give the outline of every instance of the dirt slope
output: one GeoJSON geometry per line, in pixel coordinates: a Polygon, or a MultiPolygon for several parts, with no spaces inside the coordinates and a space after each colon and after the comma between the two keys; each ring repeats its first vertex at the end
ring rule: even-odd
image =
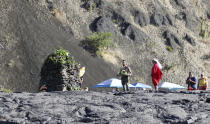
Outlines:
{"type": "Polygon", "coordinates": [[[1,44],[4,45],[4,49],[1,49],[1,73],[1,85],[14,91],[21,91],[36,92],[38,89],[41,68],[47,56],[57,48],[62,47],[65,49],[69,50],[78,62],[81,62],[81,65],[85,65],[88,72],[85,76],[86,82],[90,84],[94,82],[100,81],[112,76],[112,72],[110,66],[100,59],[92,57],[78,45],[80,43],[75,40],[70,27],[65,27],[53,16],[52,16],[48,10],[39,6],[36,2],[24,0],[25,1],[8,0],[10,1],[1,1],[1,9],[6,6],[5,10],[0,11],[1,12],[5,12],[6,21],[1,24],[6,26],[1,28],[1,44]],[[7,36],[10,39],[6,39],[7,36]]]}

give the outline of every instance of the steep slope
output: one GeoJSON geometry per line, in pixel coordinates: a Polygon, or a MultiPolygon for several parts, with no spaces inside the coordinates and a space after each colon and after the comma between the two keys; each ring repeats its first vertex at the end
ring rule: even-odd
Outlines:
{"type": "MultiPolygon", "coordinates": [[[[208,0],[195,1],[189,0],[184,1],[180,0],[146,0],[148,1],[130,0],[117,1],[111,0],[83,0],[79,1],[75,0],[67,1],[55,1],[51,0],[46,6],[51,5],[52,8],[58,10],[64,15],[67,24],[71,26],[74,33],[77,38],[83,40],[87,37],[87,34],[91,34],[93,32],[112,32],[115,36],[114,41],[118,47],[109,49],[104,56],[105,61],[107,61],[115,65],[117,71],[121,59],[127,59],[134,73],[132,77],[132,82],[139,81],[151,84],[150,71],[152,64],[151,62],[152,58],[158,58],[164,67],[164,76],[162,81],[168,81],[185,85],[185,80],[191,70],[197,78],[202,72],[206,73],[206,76],[209,77],[209,58],[208,56],[210,51],[209,46],[209,38],[205,38],[201,37],[202,23],[204,19],[207,24],[209,21],[209,10],[210,4],[208,0]]],[[[209,34],[209,29],[207,29],[209,34]]]]}
{"type": "Polygon", "coordinates": [[[1,49],[1,70],[0,75],[1,73],[1,83],[2,87],[8,88],[14,91],[23,91],[34,92],[38,91],[40,76],[41,68],[45,60],[49,54],[53,52],[57,48],[62,47],[70,51],[77,61],[84,65],[89,73],[86,74],[85,78],[88,83],[95,82],[100,79],[100,81],[112,76],[110,76],[112,72],[110,66],[98,58],[93,58],[78,45],[80,43],[76,41],[70,27],[62,25],[60,21],[53,16],[51,14],[47,9],[39,5],[37,1],[31,1],[23,0],[25,1],[8,0],[10,1],[5,0],[0,2],[1,16],[2,14],[1,25],[1,38],[1,43],[4,48],[1,49]],[[96,66],[100,64],[100,67],[96,66]]]}

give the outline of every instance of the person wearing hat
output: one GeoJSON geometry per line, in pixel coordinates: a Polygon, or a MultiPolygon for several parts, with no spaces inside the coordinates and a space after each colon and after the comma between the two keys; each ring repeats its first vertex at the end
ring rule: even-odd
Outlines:
{"type": "Polygon", "coordinates": [[[158,88],[159,82],[161,79],[163,75],[162,70],[161,72],[162,66],[157,59],[153,59],[152,61],[153,65],[151,72],[152,82],[155,88],[155,91],[158,91],[158,88]]]}
{"type": "Polygon", "coordinates": [[[205,75],[203,74],[202,72],[201,77],[198,81],[198,89],[201,90],[206,90],[208,86],[207,78],[203,76],[205,75]]]}

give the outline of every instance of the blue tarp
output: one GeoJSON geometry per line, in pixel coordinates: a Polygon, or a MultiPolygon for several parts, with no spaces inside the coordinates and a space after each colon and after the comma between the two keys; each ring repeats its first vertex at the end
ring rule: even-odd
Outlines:
{"type": "MultiPolygon", "coordinates": [[[[112,87],[113,88],[122,88],[122,85],[121,80],[115,78],[111,78],[111,79],[104,81],[94,86],[93,88],[98,88],[103,87],[108,88],[112,87]]],[[[135,87],[131,84],[128,84],[129,87],[135,87]]]]}
{"type": "Polygon", "coordinates": [[[149,85],[148,85],[141,83],[137,82],[131,85],[135,86],[135,88],[147,88],[151,89],[153,88],[149,85]]]}
{"type": "Polygon", "coordinates": [[[168,88],[170,90],[176,90],[181,89],[185,89],[186,87],[181,86],[177,84],[166,82],[161,83],[158,87],[161,88],[168,88]]]}

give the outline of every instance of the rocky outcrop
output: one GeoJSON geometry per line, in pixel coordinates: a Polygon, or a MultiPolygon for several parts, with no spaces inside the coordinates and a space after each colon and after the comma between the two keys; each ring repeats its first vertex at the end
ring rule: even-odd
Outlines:
{"type": "Polygon", "coordinates": [[[57,49],[53,54],[49,55],[45,62],[45,63],[42,68],[41,75],[40,87],[43,86],[47,87],[46,88],[46,91],[50,92],[51,91],[55,91],[74,90],[78,90],[82,87],[80,87],[80,83],[82,83],[79,77],[79,68],[74,59],[70,54],[68,51],[61,49],[57,49]]]}
{"type": "Polygon", "coordinates": [[[149,24],[149,18],[146,14],[141,11],[137,10],[133,10],[132,13],[132,14],[134,17],[134,21],[137,25],[138,24],[143,27],[149,24]]]}
{"type": "Polygon", "coordinates": [[[90,27],[93,31],[94,32],[110,32],[114,35],[117,35],[118,31],[111,19],[112,18],[104,17],[99,17],[96,19],[95,20],[90,26],[90,27]]]}
{"type": "Polygon", "coordinates": [[[129,25],[127,26],[126,27],[123,31],[123,34],[132,40],[136,42],[134,43],[143,43],[147,42],[148,38],[148,37],[144,32],[139,29],[138,30],[135,26],[127,24],[129,25]]]}
{"type": "Polygon", "coordinates": [[[166,40],[166,45],[167,45],[173,48],[174,49],[175,49],[181,46],[181,42],[180,41],[177,37],[178,36],[175,36],[172,32],[168,31],[165,31],[163,34],[163,36],[166,40]]]}
{"type": "Polygon", "coordinates": [[[193,46],[197,45],[196,44],[195,39],[193,39],[190,35],[186,34],[186,37],[185,35],[184,39],[193,46]]]}
{"type": "Polygon", "coordinates": [[[15,93],[9,94],[0,92],[0,122],[3,123],[45,123],[61,123],[65,124],[74,123],[113,123],[117,124],[132,123],[152,124],[173,123],[193,123],[197,124],[202,123],[208,123],[210,119],[209,114],[210,116],[209,108],[210,104],[209,99],[210,92],[197,93],[199,92],[186,92],[169,93],[171,92],[163,93],[150,93],[142,91],[139,91],[128,94],[124,94],[120,93],[114,95],[108,92],[106,93],[78,91],[71,92],[67,92],[35,93],[15,93]]]}

